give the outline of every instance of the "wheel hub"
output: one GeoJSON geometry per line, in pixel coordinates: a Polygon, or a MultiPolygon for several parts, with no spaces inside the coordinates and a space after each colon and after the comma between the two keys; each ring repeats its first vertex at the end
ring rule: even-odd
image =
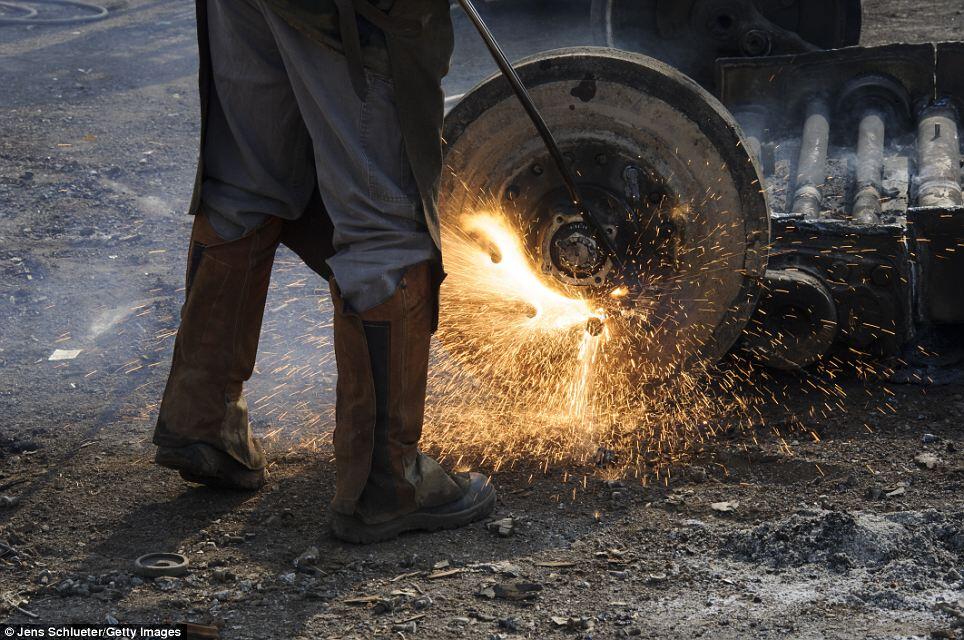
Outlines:
{"type": "Polygon", "coordinates": [[[553,266],[571,277],[578,278],[590,276],[597,272],[604,262],[603,255],[600,251],[597,242],[592,236],[592,232],[584,222],[576,222],[563,225],[552,237],[549,251],[553,266]]]}
{"type": "MultiPolygon", "coordinates": [[[[495,210],[512,227],[536,277],[562,286],[564,296],[589,299],[588,305],[604,313],[610,362],[616,347],[632,361],[660,371],[704,359],[716,360],[734,343],[751,311],[765,263],[768,231],[766,202],[758,187],[758,177],[731,117],[712,97],[668,67],[642,57],[608,50],[578,49],[550,53],[520,64],[517,69],[551,128],[585,202],[617,251],[619,268],[615,267],[601,240],[574,207],[545,148],[535,136],[508,88],[498,78],[473,91],[446,118],[446,168],[440,189],[443,235],[453,238],[452,247],[465,232],[462,222],[481,210],[495,210]]],[[[465,300],[479,298],[476,310],[495,320],[514,295],[525,299],[533,283],[514,274],[495,286],[506,288],[500,300],[468,285],[457,293],[465,300]]],[[[477,363],[489,375],[482,354],[506,349],[482,338],[466,340],[458,326],[445,326],[441,338],[458,358],[477,363]]],[[[556,310],[537,316],[539,322],[565,321],[565,311],[556,310]]],[[[450,291],[457,287],[457,276],[451,277],[450,291]]]]}

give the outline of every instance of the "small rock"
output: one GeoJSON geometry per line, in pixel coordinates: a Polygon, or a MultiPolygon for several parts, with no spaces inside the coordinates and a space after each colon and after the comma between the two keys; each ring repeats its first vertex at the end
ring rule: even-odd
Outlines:
{"type": "Polygon", "coordinates": [[[181,580],[173,577],[163,576],[155,579],[154,582],[155,586],[162,591],[168,592],[175,591],[181,587],[181,580]]]}
{"type": "Polygon", "coordinates": [[[595,462],[597,467],[601,467],[612,466],[617,462],[618,458],[616,451],[605,447],[599,447],[595,455],[595,462]]]}
{"type": "Polygon", "coordinates": [[[519,566],[507,561],[501,561],[499,562],[477,565],[479,568],[484,569],[492,573],[502,574],[511,577],[520,577],[523,572],[519,566]]]}
{"type": "Polygon", "coordinates": [[[922,444],[932,444],[940,441],[940,437],[936,435],[928,433],[924,433],[921,439],[922,444]]]}
{"type": "Polygon", "coordinates": [[[296,574],[293,572],[288,572],[282,574],[278,577],[279,581],[287,585],[294,585],[296,580],[296,574]]]}
{"type": "Polygon", "coordinates": [[[119,623],[118,619],[114,616],[112,614],[108,613],[105,618],[106,624],[111,625],[118,625],[119,623]]]}
{"type": "Polygon", "coordinates": [[[527,582],[516,582],[512,583],[499,583],[482,589],[477,595],[489,599],[501,599],[518,601],[535,599],[543,589],[542,584],[527,582]]]}
{"type": "Polygon", "coordinates": [[[711,504],[710,507],[712,510],[723,513],[729,513],[734,511],[738,508],[740,503],[737,501],[723,501],[721,502],[716,502],[711,504]]]}
{"type": "Polygon", "coordinates": [[[701,483],[706,482],[708,475],[706,469],[700,466],[692,466],[687,469],[685,474],[688,480],[694,483],[701,483]]]}
{"type": "Polygon", "coordinates": [[[226,569],[218,568],[213,571],[212,578],[215,582],[222,583],[228,583],[236,581],[237,577],[234,573],[226,569]]]}
{"type": "Polygon", "coordinates": [[[21,502],[19,496],[14,496],[2,495],[0,498],[0,509],[12,508],[16,506],[21,502]]]}
{"type": "Polygon", "coordinates": [[[508,517],[487,523],[486,527],[488,531],[495,533],[501,537],[509,537],[513,533],[515,526],[514,518],[508,517]]]}
{"type": "Polygon", "coordinates": [[[591,631],[594,627],[594,623],[592,619],[585,617],[573,617],[551,616],[550,620],[556,628],[562,629],[591,631]]]}
{"type": "Polygon", "coordinates": [[[881,487],[877,486],[873,486],[868,488],[865,494],[865,498],[868,500],[878,500],[884,497],[885,492],[881,487]]]}
{"type": "Polygon", "coordinates": [[[372,612],[377,615],[380,615],[392,612],[402,603],[401,596],[397,598],[381,598],[373,602],[372,608],[372,612]]]}
{"type": "Polygon", "coordinates": [[[522,629],[517,619],[511,617],[500,619],[499,618],[498,623],[499,628],[507,631],[514,632],[520,632],[522,629]]]}
{"type": "Polygon", "coordinates": [[[312,546],[305,551],[294,560],[293,563],[294,567],[299,570],[304,571],[317,565],[319,558],[319,551],[316,546],[312,546]]]}
{"type": "Polygon", "coordinates": [[[412,607],[414,610],[421,611],[428,609],[434,604],[432,598],[426,595],[416,599],[412,603],[412,607]]]}
{"type": "Polygon", "coordinates": [[[914,461],[919,467],[926,469],[934,469],[940,466],[941,462],[939,458],[934,454],[929,452],[925,452],[915,456],[914,461]]]}
{"type": "Polygon", "coordinates": [[[891,498],[901,496],[907,492],[904,486],[899,486],[889,490],[886,490],[885,497],[891,498]]]}

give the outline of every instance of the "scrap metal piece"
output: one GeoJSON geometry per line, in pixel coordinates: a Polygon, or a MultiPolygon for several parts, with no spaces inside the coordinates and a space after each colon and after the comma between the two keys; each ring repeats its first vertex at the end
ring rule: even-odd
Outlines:
{"type": "Polygon", "coordinates": [[[919,114],[917,139],[919,162],[918,185],[918,205],[924,207],[952,207],[964,204],[964,193],[961,186],[961,157],[957,110],[949,100],[942,99],[933,102],[924,107],[919,114]]]}
{"type": "Polygon", "coordinates": [[[837,308],[831,293],[820,279],[809,273],[793,269],[769,270],[765,278],[765,287],[756,313],[749,324],[743,340],[743,348],[769,367],[786,370],[793,370],[803,368],[817,361],[830,350],[838,331],[837,308]]]}
{"type": "Polygon", "coordinates": [[[857,193],[854,199],[853,212],[853,221],[863,224],[874,224],[880,222],[881,203],[880,198],[882,175],[883,177],[885,126],[884,119],[881,113],[875,110],[868,110],[861,119],[858,132],[856,181],[857,181],[857,193]]]}
{"type": "Polygon", "coordinates": [[[189,566],[189,561],[187,557],[181,554],[175,553],[156,552],[143,555],[135,560],[134,571],[139,576],[152,578],[161,577],[177,577],[187,573],[189,566]]]}
{"type": "Polygon", "coordinates": [[[857,129],[855,190],[851,219],[858,224],[878,224],[883,209],[881,200],[884,193],[885,150],[888,128],[893,136],[910,122],[911,99],[903,85],[890,75],[874,73],[860,75],[848,82],[838,99],[835,118],[846,131],[857,129]]]}
{"type": "Polygon", "coordinates": [[[803,130],[799,157],[795,191],[791,211],[806,218],[818,218],[822,212],[822,196],[821,189],[827,174],[826,170],[829,139],[829,112],[826,102],[821,98],[815,98],[808,106],[803,130]]]}
{"type": "Polygon", "coordinates": [[[597,199],[602,224],[609,229],[624,260],[623,268],[600,261],[597,250],[571,217],[575,212],[555,179],[533,167],[551,167],[545,148],[519,110],[510,87],[498,75],[478,86],[450,111],[444,124],[445,166],[440,191],[443,235],[462,233],[459,226],[465,215],[497,204],[515,224],[534,262],[534,271],[562,286],[584,286],[584,295],[608,306],[614,282],[628,281],[640,285],[619,304],[647,304],[655,329],[639,337],[632,356],[659,368],[719,359],[733,345],[752,312],[766,264],[769,235],[768,212],[756,166],[731,115],[709,93],[671,67],[644,56],[598,48],[574,48],[548,52],[522,61],[515,68],[557,139],[583,191],[597,199]]]}

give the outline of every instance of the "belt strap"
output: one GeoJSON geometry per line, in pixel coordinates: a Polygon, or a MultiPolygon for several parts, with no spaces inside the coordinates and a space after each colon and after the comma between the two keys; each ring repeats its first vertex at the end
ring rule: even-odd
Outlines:
{"type": "Polygon", "coordinates": [[[400,18],[392,18],[366,0],[334,0],[339,16],[339,28],[343,49],[348,63],[350,76],[353,87],[360,100],[364,100],[367,90],[367,83],[365,75],[361,43],[356,14],[360,15],[385,33],[405,37],[413,37],[419,35],[425,26],[424,22],[400,18]]]}

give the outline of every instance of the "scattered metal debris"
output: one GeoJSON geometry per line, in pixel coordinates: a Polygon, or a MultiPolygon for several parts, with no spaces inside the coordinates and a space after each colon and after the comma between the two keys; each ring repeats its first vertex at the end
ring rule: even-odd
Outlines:
{"type": "Polygon", "coordinates": [[[189,566],[189,561],[186,556],[176,553],[167,553],[159,552],[146,554],[136,559],[134,565],[134,572],[139,576],[152,578],[161,577],[174,577],[181,576],[187,573],[189,566]]]}

